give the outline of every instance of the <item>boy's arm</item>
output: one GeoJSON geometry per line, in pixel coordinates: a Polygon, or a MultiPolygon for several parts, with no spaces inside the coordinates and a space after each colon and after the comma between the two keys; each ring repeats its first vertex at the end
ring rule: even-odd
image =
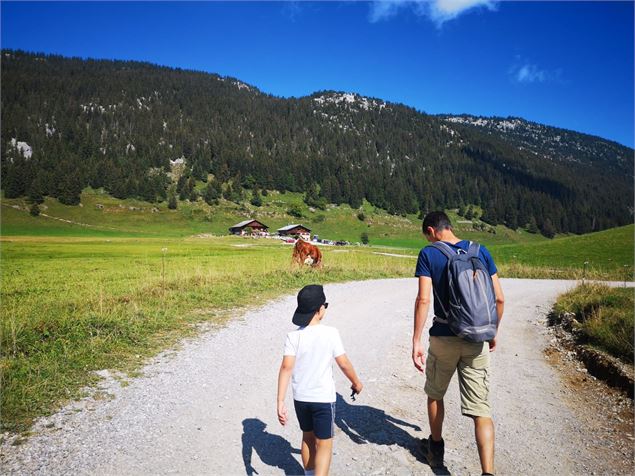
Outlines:
{"type": "Polygon", "coordinates": [[[421,339],[427,318],[430,302],[430,297],[432,285],[432,281],[430,277],[424,276],[420,276],[418,279],[419,288],[417,297],[415,302],[414,317],[413,344],[412,357],[415,367],[421,372],[423,372],[424,366],[424,356],[423,347],[421,343],[421,339]]]}
{"type": "Polygon", "coordinates": [[[346,354],[342,354],[335,358],[337,364],[341,370],[351,383],[351,388],[355,393],[359,393],[362,391],[363,385],[359,379],[352,364],[346,354]]]}
{"type": "Polygon", "coordinates": [[[278,379],[277,406],[277,410],[279,422],[283,425],[285,425],[287,421],[287,410],[285,405],[285,401],[288,384],[292,373],[295,362],[295,356],[289,355],[285,355],[283,358],[280,369],[278,379]]]}

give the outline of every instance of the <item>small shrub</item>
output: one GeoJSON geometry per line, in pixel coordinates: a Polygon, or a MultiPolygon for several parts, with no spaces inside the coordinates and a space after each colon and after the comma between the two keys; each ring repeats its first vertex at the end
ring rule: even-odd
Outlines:
{"type": "Polygon", "coordinates": [[[303,216],[302,210],[300,206],[296,204],[292,204],[287,211],[288,214],[294,217],[298,218],[302,218],[303,216]]]}
{"type": "Polygon", "coordinates": [[[362,244],[367,245],[369,242],[369,236],[367,232],[362,232],[360,238],[362,244]]]}

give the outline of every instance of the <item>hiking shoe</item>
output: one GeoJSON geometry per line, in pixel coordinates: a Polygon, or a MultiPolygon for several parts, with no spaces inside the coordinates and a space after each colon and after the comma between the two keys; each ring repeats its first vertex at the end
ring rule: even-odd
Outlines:
{"type": "Polygon", "coordinates": [[[427,439],[423,439],[420,446],[420,450],[423,456],[427,461],[430,467],[435,468],[439,467],[443,467],[444,453],[444,443],[443,439],[439,442],[433,441],[431,436],[427,439]]]}

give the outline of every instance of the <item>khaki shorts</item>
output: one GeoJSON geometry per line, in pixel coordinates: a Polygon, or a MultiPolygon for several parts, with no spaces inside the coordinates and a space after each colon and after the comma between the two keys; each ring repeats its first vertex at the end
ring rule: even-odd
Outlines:
{"type": "Polygon", "coordinates": [[[444,397],[455,370],[458,370],[462,414],[468,416],[476,416],[491,417],[491,409],[488,401],[489,393],[489,343],[472,343],[455,336],[431,336],[428,356],[426,362],[426,381],[424,390],[431,399],[440,400],[444,397]]]}

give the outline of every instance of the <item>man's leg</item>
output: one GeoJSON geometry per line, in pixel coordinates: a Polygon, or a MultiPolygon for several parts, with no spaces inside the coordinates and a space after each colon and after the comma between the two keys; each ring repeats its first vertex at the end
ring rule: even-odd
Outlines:
{"type": "Polygon", "coordinates": [[[483,473],[494,473],[494,460],[495,432],[492,418],[486,417],[472,417],[474,421],[475,435],[480,461],[483,473]]]}
{"type": "Polygon", "coordinates": [[[313,430],[308,432],[303,432],[303,435],[301,449],[301,454],[303,465],[305,470],[314,470],[316,463],[316,440],[313,430]]]}
{"type": "Polygon", "coordinates": [[[443,399],[437,400],[428,397],[427,402],[428,415],[430,430],[433,441],[441,442],[442,436],[442,430],[444,418],[444,403],[443,399]]]}
{"type": "Polygon", "coordinates": [[[476,440],[483,473],[494,473],[494,439],[495,435],[493,422],[491,416],[491,410],[489,402],[489,347],[486,343],[480,344],[465,342],[463,355],[460,362],[458,371],[462,414],[473,419],[474,423],[476,440]]]}
{"type": "Polygon", "coordinates": [[[323,439],[316,438],[316,443],[317,451],[315,459],[315,476],[327,476],[329,471],[331,460],[332,452],[333,438],[323,439]]]}

